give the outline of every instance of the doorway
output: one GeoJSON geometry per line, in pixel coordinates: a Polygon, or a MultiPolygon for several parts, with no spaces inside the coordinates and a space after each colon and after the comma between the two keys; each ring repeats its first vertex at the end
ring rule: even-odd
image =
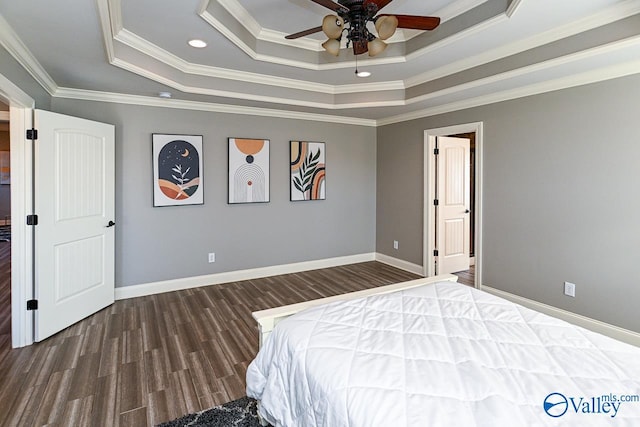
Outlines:
{"type": "Polygon", "coordinates": [[[435,233],[437,225],[437,212],[434,203],[436,191],[436,156],[434,152],[437,138],[454,136],[468,139],[472,136],[475,147],[473,154],[473,167],[471,171],[472,194],[470,196],[470,221],[472,229],[469,236],[469,254],[474,254],[470,261],[471,267],[463,275],[468,284],[472,281],[475,287],[479,288],[482,282],[482,196],[482,154],[483,126],[482,122],[479,122],[426,130],[424,134],[424,185],[423,260],[424,275],[428,277],[438,274],[436,264],[437,255],[435,233]]]}
{"type": "Polygon", "coordinates": [[[28,190],[31,185],[31,175],[30,148],[25,142],[26,130],[31,127],[31,111],[35,104],[33,99],[3,75],[0,73],[0,101],[9,106],[8,122],[9,126],[10,149],[11,209],[10,273],[11,347],[22,347],[32,343],[32,330],[33,324],[31,312],[26,310],[25,302],[32,297],[31,283],[32,283],[31,263],[32,244],[31,246],[32,232],[23,220],[18,222],[17,218],[25,218],[32,206],[28,190]]]}

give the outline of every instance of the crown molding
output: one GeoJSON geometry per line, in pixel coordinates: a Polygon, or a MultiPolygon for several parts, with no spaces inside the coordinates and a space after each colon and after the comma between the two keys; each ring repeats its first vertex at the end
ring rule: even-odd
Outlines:
{"type": "MultiPolygon", "coordinates": [[[[285,110],[253,107],[243,107],[213,103],[173,100],[159,100],[131,95],[112,94],[102,97],[94,94],[103,92],[77,90],[66,88],[60,89],[42,67],[4,19],[0,15],[0,42],[7,50],[52,96],[82,99],[90,93],[94,99],[109,102],[136,103],[132,100],[148,100],[139,105],[151,105],[149,99],[156,101],[158,105],[189,109],[277,117],[283,117],[367,126],[385,125],[474,107],[629,75],[640,73],[639,61],[626,62],[578,74],[475,97],[467,100],[452,102],[408,113],[376,120],[311,113],[302,113],[285,110]]],[[[111,64],[186,93],[192,93],[330,110],[373,107],[404,106],[430,100],[560,66],[623,49],[640,45],[640,35],[629,38],[462,84],[439,91],[402,100],[359,102],[339,104],[283,98],[275,96],[250,95],[229,91],[197,88],[186,86],[115,57],[111,60],[111,64]]],[[[191,64],[155,46],[124,29],[120,29],[116,40],[144,53],[158,58],[186,73],[198,74],[220,78],[332,94],[379,92],[386,90],[403,90],[422,82],[414,80],[345,85],[320,85],[309,82],[191,64]]],[[[597,22],[603,25],[640,12],[640,3],[636,0],[626,0],[604,11],[585,18],[577,22],[546,32],[542,36],[509,45],[509,49],[514,49],[514,44],[531,42],[532,39],[542,40],[566,37],[594,27],[597,22]]],[[[113,31],[119,24],[111,19],[112,14],[119,14],[120,0],[97,0],[107,50],[113,52],[113,31]]]]}
{"type": "Polygon", "coordinates": [[[406,56],[406,60],[410,61],[426,54],[443,48],[454,43],[459,42],[503,22],[508,19],[505,14],[500,14],[494,17],[459,32],[453,35],[429,45],[423,47],[414,51],[406,56]]]}
{"type": "MultiPolygon", "coordinates": [[[[251,14],[236,0],[215,0],[223,7],[240,23],[253,35],[257,38],[263,29],[263,28],[251,14]]],[[[205,8],[206,9],[211,0],[207,0],[205,8]]]]}
{"type": "MultiPolygon", "coordinates": [[[[321,46],[322,42],[311,38],[305,37],[294,40],[289,40],[285,39],[286,33],[262,27],[252,15],[236,0],[215,0],[224,8],[250,33],[257,39],[273,43],[320,52],[324,50],[321,46]]],[[[441,22],[445,22],[470,10],[484,3],[489,0],[458,0],[450,4],[435,12],[433,15],[441,17],[441,22]]],[[[405,31],[399,28],[393,36],[385,41],[388,43],[403,43],[422,33],[418,31],[405,31]]],[[[212,0],[203,0],[199,7],[200,12],[204,11],[212,0]]]]}
{"type": "Polygon", "coordinates": [[[180,83],[125,61],[116,58],[112,64],[121,68],[185,93],[222,97],[288,105],[301,107],[318,108],[328,110],[335,110],[357,108],[384,107],[405,105],[406,101],[402,100],[386,101],[376,101],[338,104],[322,102],[308,101],[299,99],[285,98],[237,92],[215,89],[209,89],[184,85],[180,83]]]}
{"type": "Polygon", "coordinates": [[[0,14],[0,43],[41,86],[51,95],[56,91],[57,85],[54,81],[37,60],[18,36],[7,21],[0,14]]]}
{"type": "MultiPolygon", "coordinates": [[[[250,33],[257,39],[260,40],[318,52],[324,51],[321,45],[321,41],[315,40],[307,37],[303,37],[295,40],[289,40],[285,39],[286,33],[262,27],[248,11],[236,0],[215,0],[224,8],[250,33]]],[[[406,41],[406,39],[396,37],[388,42],[401,42],[406,41]]],[[[205,5],[205,9],[212,0],[204,0],[205,5]]],[[[220,25],[224,25],[222,22],[220,25]]]]}
{"type": "Polygon", "coordinates": [[[113,38],[119,42],[178,70],[184,73],[192,74],[222,79],[255,83],[273,86],[298,89],[303,90],[322,93],[332,93],[335,86],[323,84],[317,84],[300,80],[278,77],[262,74],[235,70],[190,63],[150,42],[134,33],[124,29],[113,38]]]}
{"type": "Polygon", "coordinates": [[[378,92],[396,90],[405,90],[406,88],[404,82],[400,80],[396,81],[387,81],[367,83],[352,84],[338,85],[334,86],[330,93],[335,95],[338,94],[361,93],[368,92],[378,92]]]}
{"type": "MultiPolygon", "coordinates": [[[[483,52],[477,55],[454,62],[445,66],[433,69],[406,79],[404,81],[406,88],[409,88],[494,61],[575,35],[628,17],[640,12],[640,3],[636,0],[627,0],[603,11],[573,22],[525,39],[517,41],[501,47],[483,52]]],[[[489,27],[505,20],[508,14],[504,14],[455,35],[450,39],[459,38],[455,40],[443,40],[443,42],[450,43],[461,40],[489,27]]],[[[429,49],[434,47],[441,48],[447,44],[437,44],[422,49],[429,49]]],[[[514,0],[512,6],[516,3],[521,4],[521,0],[514,0]]],[[[410,55],[408,59],[413,59],[410,55]]]]}
{"type": "MultiPolygon", "coordinates": [[[[321,64],[304,61],[298,61],[276,56],[260,54],[239,37],[220,20],[207,11],[208,7],[212,0],[202,0],[198,9],[198,14],[252,59],[306,69],[319,70],[350,68],[354,66],[355,61],[326,63],[321,64]]],[[[286,33],[262,28],[259,24],[237,0],[215,0],[220,5],[257,40],[284,45],[298,49],[305,49],[317,52],[324,51],[319,41],[305,37],[294,40],[285,39],[286,33]]],[[[489,0],[459,0],[436,12],[435,15],[443,17],[442,23],[487,2],[489,0]]],[[[371,58],[366,59],[366,65],[380,65],[406,62],[433,51],[436,47],[426,46],[407,55],[399,55],[391,57],[371,58]]],[[[409,31],[397,31],[386,43],[404,43],[423,32],[409,31]]],[[[459,38],[446,38],[444,43],[437,42],[438,48],[457,41],[459,38]]],[[[474,32],[487,28],[481,25],[474,32]]],[[[465,32],[466,36],[472,35],[472,32],[465,32]]],[[[343,48],[346,41],[343,40],[343,48]]]]}
{"type": "Polygon", "coordinates": [[[640,46],[640,35],[632,37],[559,57],[500,73],[443,89],[407,99],[407,105],[461,92],[467,91],[484,86],[504,81],[518,77],[558,67],[586,59],[592,58],[623,49],[640,46]]]}
{"type": "MultiPolygon", "coordinates": [[[[101,7],[101,22],[106,26],[105,15],[114,34],[114,38],[124,44],[164,63],[184,73],[210,77],[334,95],[341,94],[376,92],[406,89],[455,73],[579,33],[631,15],[640,11],[640,6],[636,0],[627,0],[591,16],[549,31],[540,36],[535,36],[452,63],[400,81],[361,84],[339,85],[322,84],[249,72],[239,71],[189,63],[127,30],[122,28],[120,0],[98,0],[99,6],[108,2],[108,7],[101,7]]],[[[253,59],[313,70],[335,69],[355,66],[355,61],[326,64],[315,64],[258,54],[206,10],[212,0],[202,0],[197,13],[222,33],[253,59]]],[[[464,40],[506,20],[522,5],[522,0],[513,0],[506,12],[447,38],[413,52],[405,57],[370,59],[364,62],[368,65],[404,62],[464,40]]],[[[272,41],[276,39],[284,40],[282,33],[265,31],[237,0],[216,0],[252,34],[259,37],[261,33],[267,34],[266,38],[272,41]]],[[[487,0],[461,0],[448,6],[450,16],[464,12],[480,5],[487,0]]],[[[107,49],[112,65],[123,62],[113,60],[113,41],[104,30],[107,49]]],[[[207,94],[208,89],[189,88],[191,92],[207,94]]],[[[324,104],[293,103],[297,105],[304,105],[325,108],[324,104]]],[[[352,108],[353,104],[334,107],[339,108],[352,108]]],[[[128,64],[127,70],[134,71],[133,64],[128,64]]],[[[173,80],[172,87],[176,88],[179,84],[173,80]]],[[[368,106],[390,105],[377,103],[368,106]]],[[[159,76],[155,75],[154,80],[158,81],[159,76]]]]}
{"type": "MultiPolygon", "coordinates": [[[[353,68],[355,64],[355,60],[321,64],[262,54],[258,53],[254,50],[220,21],[206,10],[198,14],[212,26],[247,55],[255,60],[304,69],[313,70],[329,70],[336,69],[353,68]]],[[[379,65],[392,64],[406,62],[405,56],[397,56],[395,57],[385,57],[369,59],[363,61],[359,61],[361,65],[379,65]]],[[[296,45],[296,48],[301,47],[296,45]]]]}
{"type": "Polygon", "coordinates": [[[229,80],[246,82],[328,94],[342,94],[368,92],[375,92],[391,90],[401,90],[405,89],[403,81],[391,81],[376,83],[370,83],[343,85],[330,85],[268,75],[208,66],[190,63],[123,28],[113,39],[144,54],[162,62],[184,73],[229,80]]]}
{"type": "Polygon", "coordinates": [[[515,14],[522,4],[524,0],[512,0],[508,8],[507,7],[506,15],[510,18],[515,14]]]}
{"type": "Polygon", "coordinates": [[[113,28],[115,20],[111,15],[110,8],[108,0],[97,0],[96,3],[98,10],[98,18],[100,22],[101,31],[108,61],[111,63],[115,57],[115,54],[113,42],[113,37],[115,33],[113,28]]]}
{"type": "Polygon", "coordinates": [[[440,9],[434,13],[434,16],[439,16],[441,19],[441,23],[442,23],[461,15],[487,2],[489,0],[459,0],[455,2],[450,4],[440,9]]]}
{"type": "Polygon", "coordinates": [[[53,96],[56,98],[124,104],[190,110],[224,113],[242,115],[283,118],[292,119],[373,127],[377,124],[376,120],[330,115],[300,112],[284,110],[211,103],[192,101],[168,99],[116,93],[84,90],[69,88],[59,88],[53,96]]]}
{"type": "Polygon", "coordinates": [[[9,101],[10,107],[14,106],[26,108],[34,108],[35,104],[34,100],[20,88],[4,76],[5,75],[0,74],[0,96],[9,101]]]}
{"type": "Polygon", "coordinates": [[[124,28],[122,14],[122,5],[121,0],[107,0],[110,12],[109,16],[111,17],[111,28],[113,35],[117,34],[124,28]]]}
{"type": "Polygon", "coordinates": [[[575,87],[640,73],[640,60],[633,60],[625,63],[547,81],[504,91],[437,106],[377,120],[377,126],[382,126],[458,111],[481,106],[564,89],[575,87]]]}
{"type": "MultiPolygon", "coordinates": [[[[324,50],[321,45],[322,42],[305,37],[295,40],[289,40],[285,39],[286,33],[262,27],[252,15],[236,0],[216,0],[223,7],[251,34],[257,39],[268,42],[320,52],[324,50]]],[[[211,0],[205,0],[201,3],[200,10],[205,11],[211,0]]]]}

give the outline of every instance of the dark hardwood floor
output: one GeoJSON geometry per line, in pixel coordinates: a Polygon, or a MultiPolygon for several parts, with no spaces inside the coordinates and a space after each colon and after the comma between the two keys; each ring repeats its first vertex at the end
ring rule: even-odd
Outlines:
{"type": "MultiPolygon", "coordinates": [[[[199,288],[120,301],[44,341],[22,349],[10,350],[10,340],[2,339],[0,350],[0,423],[4,426],[58,425],[83,426],[138,426],[153,425],[245,396],[245,372],[258,347],[257,327],[250,313],[254,311],[417,278],[412,274],[375,262],[370,262],[334,268],[199,288]]],[[[9,281],[7,267],[1,265],[3,287],[9,281]]],[[[1,311],[10,306],[3,289],[1,311]]],[[[5,332],[5,320],[1,324],[5,332]]]]}
{"type": "MultiPolygon", "coordinates": [[[[0,349],[7,348],[11,346],[11,262],[11,243],[3,240],[0,244],[0,349]]],[[[0,354],[3,353],[1,349],[0,354]]]]}
{"type": "Polygon", "coordinates": [[[475,265],[471,266],[470,266],[469,270],[463,271],[454,274],[458,276],[458,282],[467,285],[471,286],[475,286],[475,265]]]}

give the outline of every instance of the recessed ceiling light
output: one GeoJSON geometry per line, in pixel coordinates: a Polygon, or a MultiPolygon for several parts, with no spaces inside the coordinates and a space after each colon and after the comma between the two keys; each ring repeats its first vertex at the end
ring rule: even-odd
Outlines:
{"type": "Polygon", "coordinates": [[[172,96],[173,95],[169,92],[163,91],[158,93],[158,96],[162,98],[171,98],[172,96]]]}
{"type": "Polygon", "coordinates": [[[371,76],[371,72],[365,71],[356,71],[356,73],[357,77],[364,78],[369,77],[371,76]]]}
{"type": "Polygon", "coordinates": [[[198,39],[191,39],[193,40],[189,40],[188,43],[189,45],[195,48],[203,48],[207,46],[207,44],[205,41],[198,39]]]}

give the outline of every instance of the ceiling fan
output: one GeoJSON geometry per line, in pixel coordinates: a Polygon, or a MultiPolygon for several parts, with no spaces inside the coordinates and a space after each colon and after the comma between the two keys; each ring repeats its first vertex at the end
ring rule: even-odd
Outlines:
{"type": "Polygon", "coordinates": [[[434,30],[440,23],[440,18],[423,16],[378,14],[380,10],[393,0],[338,0],[337,3],[331,0],[310,0],[334,11],[338,14],[324,16],[322,26],[316,27],[286,36],[285,39],[294,39],[302,37],[318,32],[323,31],[329,39],[322,44],[323,48],[332,55],[338,56],[340,51],[340,40],[346,30],[347,48],[351,44],[355,56],[368,52],[371,57],[377,55],[386,49],[387,45],[384,41],[393,35],[397,28],[424,30],[434,30]],[[371,33],[367,27],[368,22],[373,22],[378,36],[371,33]]]}

